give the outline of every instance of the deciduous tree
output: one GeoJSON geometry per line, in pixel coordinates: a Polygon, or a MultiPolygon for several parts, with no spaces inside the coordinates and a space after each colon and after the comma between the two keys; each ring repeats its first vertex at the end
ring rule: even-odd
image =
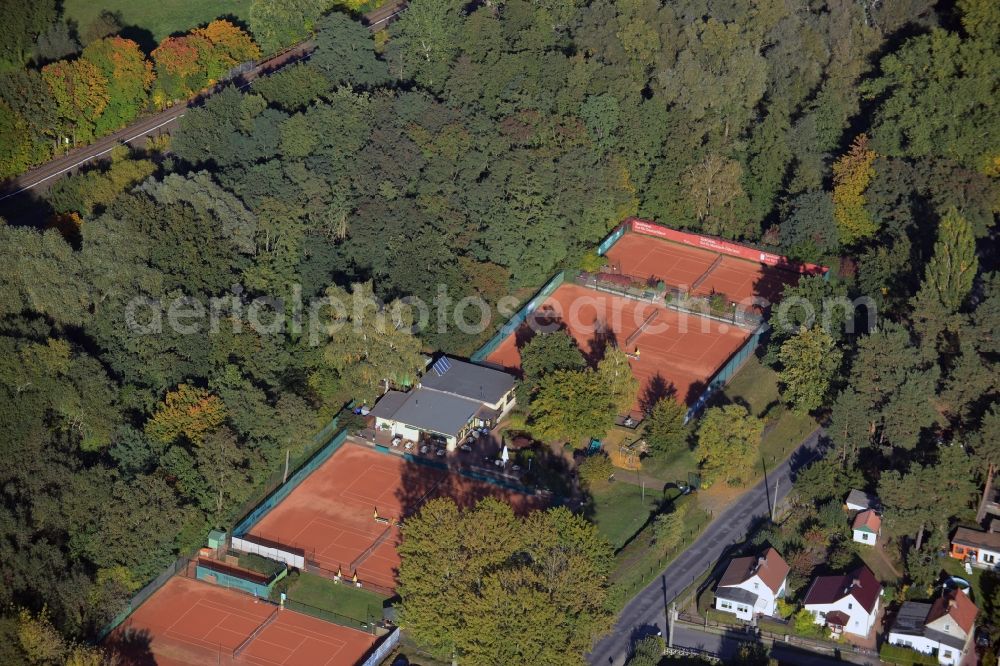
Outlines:
{"type": "Polygon", "coordinates": [[[805,413],[818,409],[827,401],[831,382],[840,365],[842,353],[836,346],[834,339],[819,325],[808,329],[803,327],[798,334],[783,342],[779,355],[782,368],[779,374],[779,381],[783,388],[783,396],[796,410],[805,413]]]}
{"type": "Polygon", "coordinates": [[[749,414],[745,407],[734,404],[707,409],[701,419],[697,433],[696,454],[706,481],[710,483],[718,481],[741,484],[749,480],[755,467],[763,429],[763,421],[749,414]]]}
{"type": "Polygon", "coordinates": [[[606,607],[607,579],[612,563],[611,547],[590,523],[562,508],[536,512],[525,518],[516,518],[508,505],[489,499],[461,513],[449,499],[435,499],[424,505],[419,514],[407,520],[399,550],[401,558],[399,591],[402,598],[401,622],[416,639],[440,657],[475,663],[526,663],[575,664],[610,617],[606,607]]]}
{"type": "Polygon", "coordinates": [[[42,75],[49,87],[55,101],[61,127],[61,131],[68,133],[72,142],[87,141],[94,137],[98,120],[109,102],[108,80],[94,64],[83,58],[72,61],[61,61],[48,65],[42,69],[42,75]]]}
{"type": "Polygon", "coordinates": [[[117,129],[135,119],[148,102],[148,93],[154,79],[152,63],[147,60],[136,42],[117,36],[92,41],[83,51],[82,58],[96,66],[108,82],[108,104],[97,123],[96,132],[101,135],[117,129]]]}
{"type": "Polygon", "coordinates": [[[877,224],[866,208],[866,200],[864,193],[875,174],[872,164],[877,156],[875,152],[869,148],[869,141],[867,135],[861,134],[855,138],[848,153],[837,160],[833,166],[834,188],[833,195],[834,215],[840,234],[841,244],[851,245],[869,238],[877,231],[877,224]]]}
{"type": "Polygon", "coordinates": [[[146,425],[146,434],[155,441],[161,443],[170,443],[182,437],[193,444],[200,445],[208,435],[221,425],[225,418],[225,407],[220,398],[203,389],[187,384],[180,384],[174,391],[168,392],[163,401],[146,425]]]}
{"type": "Polygon", "coordinates": [[[647,442],[653,451],[662,456],[680,451],[687,447],[688,432],[685,422],[687,411],[686,406],[678,401],[671,395],[658,400],[644,422],[645,426],[644,434],[647,442]]]}

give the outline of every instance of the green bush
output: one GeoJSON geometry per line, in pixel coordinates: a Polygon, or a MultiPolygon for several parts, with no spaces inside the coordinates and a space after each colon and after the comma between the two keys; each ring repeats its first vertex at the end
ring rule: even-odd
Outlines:
{"type": "Polygon", "coordinates": [[[896,664],[900,666],[923,665],[931,665],[939,663],[937,659],[934,655],[923,654],[905,646],[893,645],[886,643],[881,648],[879,653],[882,661],[891,664],[896,664]]]}
{"type": "Polygon", "coordinates": [[[796,634],[806,637],[823,639],[827,637],[827,632],[824,626],[815,623],[814,615],[809,611],[802,609],[793,615],[791,627],[796,634]]]}
{"type": "Polygon", "coordinates": [[[596,483],[606,482],[614,472],[614,467],[609,457],[601,452],[590,456],[579,465],[578,470],[579,479],[588,485],[592,485],[596,483]]]}

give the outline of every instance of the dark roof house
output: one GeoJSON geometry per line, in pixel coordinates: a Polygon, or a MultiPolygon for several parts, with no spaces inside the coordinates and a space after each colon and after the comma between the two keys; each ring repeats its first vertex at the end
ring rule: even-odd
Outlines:
{"type": "Polygon", "coordinates": [[[952,544],[956,543],[965,546],[984,549],[996,552],[1000,552],[1000,532],[985,532],[959,526],[956,530],[952,539],[952,544]]]}
{"type": "Polygon", "coordinates": [[[474,423],[494,423],[513,402],[508,400],[516,383],[515,378],[505,372],[442,356],[427,371],[416,386],[408,392],[388,391],[369,412],[369,416],[396,424],[392,426],[394,434],[400,427],[400,432],[417,430],[457,438],[474,423]]]}
{"type": "Polygon", "coordinates": [[[840,575],[820,576],[814,580],[807,593],[804,600],[804,605],[821,605],[832,604],[850,595],[870,614],[875,607],[880,595],[882,587],[870,569],[863,565],[848,573],[840,575]]]}
{"type": "Polygon", "coordinates": [[[515,378],[506,372],[444,356],[442,355],[420,379],[419,386],[490,404],[496,404],[513,388],[516,382],[515,378]]]}
{"type": "Polygon", "coordinates": [[[747,581],[756,575],[776,595],[785,581],[790,568],[773,547],[768,549],[759,556],[751,556],[732,559],[720,580],[719,587],[726,587],[735,586],[747,581]]]}
{"type": "Polygon", "coordinates": [[[965,593],[955,590],[947,590],[931,603],[911,601],[904,602],[898,611],[888,632],[890,644],[909,644],[906,637],[920,637],[932,642],[952,648],[960,652],[964,650],[974,630],[978,609],[965,593]]]}
{"type": "Polygon", "coordinates": [[[853,511],[862,511],[868,509],[880,509],[880,501],[876,496],[857,489],[851,489],[845,500],[845,504],[848,510],[853,511]]]}

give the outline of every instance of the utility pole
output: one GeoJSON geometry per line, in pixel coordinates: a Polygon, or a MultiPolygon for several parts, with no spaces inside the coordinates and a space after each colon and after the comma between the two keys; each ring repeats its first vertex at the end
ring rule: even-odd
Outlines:
{"type": "Polygon", "coordinates": [[[780,475],[776,475],[775,478],[774,495],[772,500],[772,504],[771,517],[773,523],[776,516],[776,506],[777,500],[778,486],[780,475]]]}
{"type": "Polygon", "coordinates": [[[672,602],[669,609],[667,627],[668,630],[667,635],[667,647],[672,649],[674,641],[674,631],[676,622],[678,618],[678,613],[675,602],[672,602]]]}
{"type": "Polygon", "coordinates": [[[289,463],[290,449],[286,449],[286,456],[284,472],[283,477],[283,485],[287,480],[289,468],[289,463]]]}

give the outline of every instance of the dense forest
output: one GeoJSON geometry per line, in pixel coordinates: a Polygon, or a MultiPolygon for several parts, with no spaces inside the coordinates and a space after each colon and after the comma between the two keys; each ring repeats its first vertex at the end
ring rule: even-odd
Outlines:
{"type": "Polygon", "coordinates": [[[0,139],[0,179],[17,174],[53,156],[124,127],[148,109],[160,109],[190,96],[227,76],[234,67],[260,56],[260,49],[246,32],[226,20],[218,20],[182,35],[167,37],[147,54],[134,39],[123,37],[120,17],[105,11],[83,29],[61,18],[56,0],[5,2],[0,11],[0,139]]]}
{"type": "MultiPolygon", "coordinates": [[[[280,317],[295,298],[355,294],[376,311],[408,297],[480,296],[493,306],[510,293],[524,297],[560,268],[579,266],[607,232],[629,214],[740,241],[834,267],[831,281],[805,281],[796,292],[818,303],[827,295],[871,296],[878,305],[877,330],[832,339],[842,360],[806,407],[826,419],[835,451],[809,472],[811,498],[829,502],[846,482],[880,491],[893,526],[920,553],[968,515],[987,463],[1000,463],[996,330],[1000,330],[995,218],[1000,209],[1000,5],[990,0],[880,2],[727,0],[457,3],[450,0],[415,0],[400,21],[375,37],[348,14],[333,13],[316,22],[314,56],[240,92],[230,87],[187,115],[169,141],[58,182],[46,197],[57,214],[47,229],[0,224],[0,424],[5,465],[0,473],[0,604],[9,617],[0,627],[15,632],[17,610],[43,611],[67,638],[89,637],[170,560],[200,544],[210,527],[226,526],[272,472],[350,399],[371,400],[385,377],[403,381],[418,371],[422,349],[467,354],[487,335],[431,325],[417,334],[349,327],[317,341],[291,325],[266,335],[240,324],[240,311],[258,297],[283,299],[270,313],[280,317]],[[142,335],[131,322],[136,299],[206,303],[219,298],[229,307],[218,328],[176,326],[142,335]]],[[[776,330],[765,358],[788,376],[783,343],[798,332],[776,330]]],[[[1,91],[0,132],[16,103],[39,104],[33,93],[8,97],[1,91]]],[[[66,67],[85,68],[87,50],[66,67]]],[[[25,109],[24,120],[51,122],[25,109]]]]}

